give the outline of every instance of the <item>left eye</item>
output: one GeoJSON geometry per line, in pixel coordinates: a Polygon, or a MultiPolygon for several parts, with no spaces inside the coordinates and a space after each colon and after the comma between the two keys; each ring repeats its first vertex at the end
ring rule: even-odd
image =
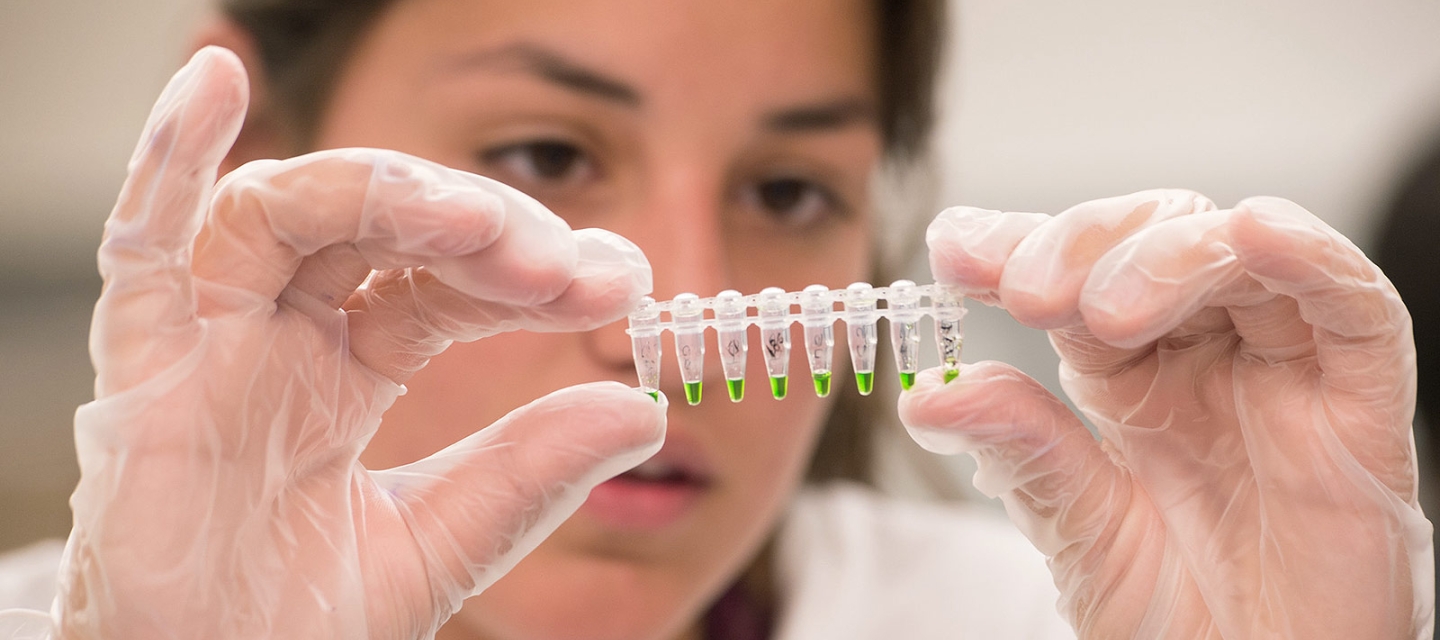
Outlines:
{"type": "Polygon", "coordinates": [[[763,180],[748,188],[744,196],[748,203],[764,215],[788,226],[804,226],[822,221],[827,216],[836,214],[839,207],[837,200],[829,190],[809,180],[788,177],[763,180]]]}
{"type": "Polygon", "coordinates": [[[480,161],[487,168],[484,172],[500,180],[538,186],[556,186],[588,179],[594,171],[594,166],[587,154],[574,144],[557,140],[537,140],[506,145],[481,152],[480,161]]]}

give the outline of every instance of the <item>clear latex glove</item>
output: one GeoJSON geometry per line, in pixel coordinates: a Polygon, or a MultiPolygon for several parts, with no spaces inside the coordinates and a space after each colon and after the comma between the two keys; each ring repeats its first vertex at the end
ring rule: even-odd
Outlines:
{"type": "Polygon", "coordinates": [[[366,471],[357,459],[407,377],[454,340],[471,340],[510,329],[587,330],[622,317],[651,286],[649,265],[634,244],[602,231],[573,231],[538,203],[499,183],[390,151],[344,150],[245,165],[216,184],[216,169],[239,130],[248,99],[244,71],[228,50],[201,51],[166,89],[147,125],[98,256],[105,282],[90,335],[98,398],[76,413],[76,437],[82,478],[71,502],[75,515],[50,630],[35,631],[35,618],[14,614],[7,622],[17,637],[118,638],[410,638],[430,636],[461,601],[497,580],[577,508],[594,485],[652,456],[663,439],[666,405],[618,383],[587,384],[550,394],[423,461],[388,471],[366,471]],[[372,268],[384,270],[361,289],[372,268]]]}
{"type": "Polygon", "coordinates": [[[1063,388],[1101,431],[1098,443],[1058,399],[1013,367],[991,362],[967,365],[948,386],[931,370],[900,401],[900,415],[915,439],[931,451],[971,453],[979,462],[976,487],[1003,500],[1010,517],[1050,560],[1064,612],[1084,638],[1428,638],[1433,624],[1434,586],[1430,524],[1417,506],[1417,470],[1411,428],[1415,389],[1415,359],[1409,316],[1392,286],[1355,246],[1296,204],[1273,198],[1251,198],[1226,211],[1186,191],[1154,191],[1082,204],[1055,217],[960,208],[944,211],[929,227],[930,261],[936,281],[961,285],[1029,326],[1046,329],[1060,357],[1063,388]]]}

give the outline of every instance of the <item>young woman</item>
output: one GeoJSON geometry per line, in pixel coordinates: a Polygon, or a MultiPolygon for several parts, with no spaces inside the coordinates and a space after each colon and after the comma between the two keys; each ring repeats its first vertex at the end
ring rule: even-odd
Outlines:
{"type": "MultiPolygon", "coordinates": [[[[339,3],[235,1],[201,39],[207,48],[167,88],[147,126],[100,252],[105,285],[92,334],[98,397],[76,415],[82,478],[53,618],[10,614],[9,623],[75,637],[439,637],[443,638],[1046,637],[1068,632],[1047,614],[1054,596],[1009,537],[971,515],[895,505],[850,489],[797,493],[808,468],[847,458],[846,412],[812,393],[685,406],[637,393],[622,319],[640,296],[846,284],[875,277],[873,175],[923,148],[940,13],[935,3],[814,0],[722,2],[405,0],[339,3]]],[[[1049,560],[1064,617],[1086,637],[1408,637],[1432,624],[1428,524],[1416,507],[1408,418],[1413,402],[1413,355],[1404,308],[1373,264],[1316,219],[1288,202],[1258,198],[1224,211],[1189,191],[1155,191],[1083,204],[1056,217],[952,209],[928,228],[933,275],[1052,333],[1071,392],[1102,429],[1103,447],[1051,395],[1008,366],[977,363],[948,385],[933,371],[901,398],[900,415],[922,446],[979,457],[978,487],[1003,499],[1013,520],[1049,560]]],[[[665,396],[682,397],[669,374],[665,396]]]]}

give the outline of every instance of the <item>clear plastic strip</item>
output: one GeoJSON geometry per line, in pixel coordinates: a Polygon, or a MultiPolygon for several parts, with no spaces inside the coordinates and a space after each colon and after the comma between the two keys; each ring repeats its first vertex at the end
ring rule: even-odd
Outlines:
{"type": "MultiPolygon", "coordinates": [[[[935,284],[914,286],[917,296],[929,302],[909,309],[896,309],[892,307],[877,307],[866,311],[872,318],[884,318],[891,321],[908,319],[908,315],[936,317],[937,312],[934,300],[962,300],[963,293],[958,289],[935,284]]],[[[625,331],[630,335],[654,335],[666,331],[674,331],[675,323],[672,312],[675,307],[673,301],[654,301],[649,298],[648,311],[668,316],[643,327],[636,326],[636,314],[631,314],[631,327],[625,331]]],[[[739,299],[747,312],[743,318],[732,319],[727,322],[739,322],[742,329],[761,324],[761,318],[748,312],[758,309],[760,298],[759,294],[743,296],[739,299]]],[[[715,316],[717,297],[700,298],[694,303],[704,310],[704,315],[698,322],[705,329],[718,328],[719,320],[715,316]]],[[[828,311],[829,321],[846,320],[847,313],[846,309],[833,310],[834,305],[845,304],[847,289],[835,289],[822,293],[828,298],[832,310],[828,311]]],[[[786,307],[799,307],[803,292],[785,292],[780,300],[786,307]]],[[[804,321],[807,316],[802,311],[788,310],[781,320],[787,326],[804,321]]],[[[881,287],[869,290],[877,300],[890,302],[894,287],[881,287]]],[[[950,307],[941,306],[941,313],[953,313],[950,307]]]]}
{"type": "Polygon", "coordinates": [[[643,298],[629,317],[636,369],[642,390],[654,395],[658,394],[663,331],[673,333],[688,404],[700,403],[705,331],[716,330],[730,399],[738,403],[744,396],[746,333],[751,325],[759,326],[772,395],[779,400],[787,395],[791,327],[798,322],[805,330],[804,348],[818,396],[829,395],[832,375],[833,323],[844,319],[851,337],[851,360],[860,394],[867,395],[872,391],[878,319],[885,318],[891,327],[893,349],[902,388],[911,389],[918,373],[919,320],[926,315],[934,319],[937,346],[946,383],[957,375],[963,338],[964,296],[959,289],[936,284],[920,285],[902,279],[882,289],[861,282],[837,291],[816,284],[796,293],[770,288],[749,297],[730,290],[706,299],[687,292],[666,303],[643,298]]]}

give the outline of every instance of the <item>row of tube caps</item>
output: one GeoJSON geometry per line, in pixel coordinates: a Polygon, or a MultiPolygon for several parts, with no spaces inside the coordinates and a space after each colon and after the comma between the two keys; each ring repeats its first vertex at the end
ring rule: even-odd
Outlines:
{"type": "Polygon", "coordinates": [[[831,290],[822,285],[812,285],[797,293],[773,287],[748,297],[730,289],[708,299],[684,292],[667,303],[644,297],[629,317],[629,328],[640,389],[658,398],[660,382],[661,332],[672,332],[686,399],[691,406],[701,402],[706,328],[715,328],[729,398],[736,403],[744,398],[749,326],[758,325],[772,396],[781,400],[787,395],[791,346],[790,326],[798,321],[803,326],[804,346],[816,394],[824,398],[831,390],[834,321],[842,319],[846,322],[851,361],[859,393],[869,395],[873,389],[879,318],[887,318],[900,382],[906,391],[913,386],[920,366],[920,318],[932,316],[940,361],[947,383],[958,374],[965,311],[960,290],[939,284],[921,285],[901,279],[882,289],[859,281],[842,290],[831,290]]]}

